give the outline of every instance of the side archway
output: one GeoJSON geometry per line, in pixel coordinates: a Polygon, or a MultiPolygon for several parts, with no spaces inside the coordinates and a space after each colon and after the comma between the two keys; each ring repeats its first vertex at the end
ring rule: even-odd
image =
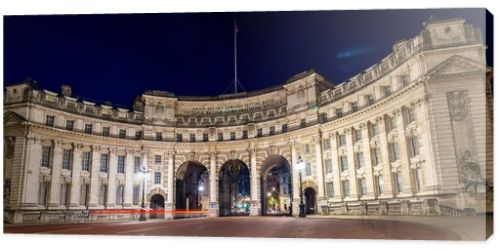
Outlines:
{"type": "Polygon", "coordinates": [[[222,165],[219,175],[219,208],[220,216],[243,215],[249,215],[250,205],[250,175],[248,166],[241,160],[233,159],[235,160],[229,160],[222,165]]]}
{"type": "Polygon", "coordinates": [[[187,161],[180,165],[176,173],[176,185],[175,189],[176,199],[175,198],[176,205],[176,209],[181,210],[202,210],[208,208],[209,194],[209,178],[208,169],[201,163],[194,161],[187,161]]]}
{"type": "Polygon", "coordinates": [[[286,158],[280,155],[271,155],[263,162],[260,169],[261,199],[261,210],[262,215],[290,215],[292,212],[292,182],[291,167],[286,158]]]}

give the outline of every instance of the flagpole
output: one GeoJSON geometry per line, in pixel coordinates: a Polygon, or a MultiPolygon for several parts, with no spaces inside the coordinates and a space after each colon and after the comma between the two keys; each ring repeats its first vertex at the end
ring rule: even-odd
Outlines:
{"type": "Polygon", "coordinates": [[[235,19],[234,24],[234,81],[235,93],[239,92],[237,90],[238,81],[237,72],[237,37],[238,29],[237,24],[235,19]]]}

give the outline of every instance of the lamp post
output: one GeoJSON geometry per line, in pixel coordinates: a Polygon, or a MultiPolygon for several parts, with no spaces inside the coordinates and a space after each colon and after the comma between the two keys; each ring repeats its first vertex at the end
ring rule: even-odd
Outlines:
{"type": "Polygon", "coordinates": [[[299,172],[299,184],[300,196],[299,213],[299,217],[306,217],[304,201],[303,200],[302,180],[302,171],[304,168],[305,164],[300,155],[298,158],[297,164],[297,168],[299,172]]]}
{"type": "Polygon", "coordinates": [[[145,186],[146,182],[147,168],[146,166],[143,166],[141,169],[140,175],[142,176],[143,187],[142,192],[142,197],[140,214],[139,221],[146,221],[145,208],[145,192],[146,188],[145,186]]]}

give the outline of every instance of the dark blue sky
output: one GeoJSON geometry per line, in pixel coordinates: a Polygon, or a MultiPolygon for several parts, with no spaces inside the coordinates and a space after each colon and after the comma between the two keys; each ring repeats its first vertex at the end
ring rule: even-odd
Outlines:
{"type": "Polygon", "coordinates": [[[37,81],[39,87],[59,92],[61,84],[68,83],[73,85],[73,95],[99,101],[110,101],[116,104],[130,106],[135,97],[145,90],[154,89],[169,91],[179,95],[221,95],[233,81],[233,20],[237,20],[239,28],[239,80],[248,91],[256,90],[281,84],[293,75],[305,70],[313,69],[334,83],[339,83],[377,62],[390,53],[393,43],[398,40],[413,37],[423,29],[422,23],[432,15],[437,18],[463,17],[470,23],[481,28],[485,37],[485,9],[449,9],[442,10],[329,11],[301,12],[184,13],[180,14],[144,14],[9,16],[4,17],[4,85],[15,83],[29,77],[37,81]]]}

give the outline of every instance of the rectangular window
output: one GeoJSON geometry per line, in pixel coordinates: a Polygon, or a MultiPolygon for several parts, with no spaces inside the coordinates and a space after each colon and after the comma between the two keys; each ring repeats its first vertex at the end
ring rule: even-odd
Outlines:
{"type": "Polygon", "coordinates": [[[356,159],[358,166],[359,169],[361,169],[365,167],[364,155],[363,152],[358,152],[354,155],[356,155],[356,159]]]}
{"type": "Polygon", "coordinates": [[[89,123],[86,123],[85,126],[84,132],[87,134],[92,134],[93,125],[89,123]]]}
{"type": "Polygon", "coordinates": [[[275,135],[275,127],[273,126],[271,126],[269,130],[270,134],[271,135],[275,135]]]}
{"type": "Polygon", "coordinates": [[[88,196],[89,184],[82,184],[80,187],[80,205],[83,206],[87,206],[88,204],[88,196]]]}
{"type": "Polygon", "coordinates": [[[391,162],[393,162],[399,160],[400,156],[399,147],[398,143],[394,142],[389,144],[389,148],[391,157],[391,162]]]}
{"type": "Polygon", "coordinates": [[[196,140],[195,134],[191,134],[189,135],[190,137],[190,142],[195,142],[196,140]]]}
{"type": "Polygon", "coordinates": [[[64,149],[63,152],[63,156],[62,169],[69,170],[71,169],[73,156],[73,151],[70,149],[64,149]]]}
{"type": "Polygon", "coordinates": [[[305,128],[306,126],[306,119],[301,119],[300,122],[300,126],[301,128],[305,128]]]}
{"type": "Polygon", "coordinates": [[[367,190],[366,179],[363,177],[359,179],[359,185],[361,196],[366,196],[367,194],[367,190]]]}
{"type": "Polygon", "coordinates": [[[391,89],[390,85],[385,86],[383,88],[385,98],[386,97],[390,96],[391,94],[391,89]]]}
{"type": "Polygon", "coordinates": [[[133,190],[133,205],[139,205],[140,195],[140,185],[134,185],[133,190]]]}
{"type": "Polygon", "coordinates": [[[323,149],[326,150],[330,150],[331,148],[331,143],[330,139],[325,139],[323,142],[323,149]]]}
{"type": "Polygon", "coordinates": [[[324,123],[328,121],[328,118],[327,113],[321,113],[320,116],[320,123],[324,123]]]}
{"type": "Polygon", "coordinates": [[[70,184],[68,183],[62,183],[60,187],[60,205],[65,206],[69,206],[69,198],[70,184]]]}
{"type": "Polygon", "coordinates": [[[413,107],[409,108],[407,108],[406,111],[407,111],[407,115],[408,123],[410,123],[416,120],[415,112],[415,108],[413,107]]]}
{"type": "Polygon", "coordinates": [[[104,172],[104,173],[108,172],[109,155],[107,154],[101,154],[100,159],[100,172],[104,172]]]}
{"type": "Polygon", "coordinates": [[[118,157],[118,161],[117,172],[123,174],[125,173],[125,157],[127,156],[123,155],[119,155],[118,157]]]}
{"type": "Polygon", "coordinates": [[[119,138],[125,139],[126,137],[126,130],[124,129],[120,129],[119,132],[119,138]]]}
{"type": "Polygon", "coordinates": [[[325,162],[325,169],[327,174],[329,174],[333,172],[333,168],[332,161],[331,159],[326,159],[325,162]]]}
{"type": "Polygon", "coordinates": [[[367,104],[370,105],[374,104],[374,100],[373,95],[368,95],[366,96],[367,102],[367,104]]]}
{"type": "Polygon", "coordinates": [[[54,123],[55,117],[51,115],[47,115],[46,118],[46,126],[53,127],[54,125],[54,123]]]}
{"type": "Polygon", "coordinates": [[[161,164],[161,155],[155,155],[155,164],[161,164]]]}
{"type": "Polygon", "coordinates": [[[381,164],[381,154],[380,149],[381,148],[377,147],[373,149],[374,163],[374,165],[378,165],[381,164]]]}
{"type": "Polygon", "coordinates": [[[336,116],[337,118],[341,118],[343,115],[343,113],[342,108],[338,108],[335,110],[336,116]]]}
{"type": "Polygon", "coordinates": [[[417,136],[411,136],[410,138],[411,152],[411,156],[414,157],[418,156],[419,154],[419,147],[418,140],[417,136]]]}
{"type": "Polygon", "coordinates": [[[348,161],[347,156],[341,156],[339,157],[340,159],[341,171],[347,171],[348,169],[348,161]]]}
{"type": "Polygon", "coordinates": [[[338,142],[339,146],[345,146],[346,144],[346,135],[344,134],[340,135],[339,134],[338,142]]]}
{"type": "Polygon", "coordinates": [[[310,153],[310,148],[309,144],[304,144],[304,153],[306,154],[310,153]]]}
{"type": "Polygon", "coordinates": [[[403,187],[403,183],[402,176],[400,172],[395,172],[397,173],[393,173],[394,178],[395,182],[395,185],[396,193],[398,193],[398,194],[402,192],[403,187]]]}
{"type": "Polygon", "coordinates": [[[154,179],[154,184],[161,184],[161,173],[159,172],[155,172],[154,179]]]}
{"type": "Polygon", "coordinates": [[[344,197],[350,197],[350,185],[349,180],[344,180],[343,182],[342,180],[342,184],[344,195],[344,197]]]}
{"type": "Polygon", "coordinates": [[[423,176],[423,172],[422,168],[416,168],[414,172],[415,176],[415,180],[417,191],[420,192],[423,190],[423,179],[422,174],[423,176]]]}
{"type": "Polygon", "coordinates": [[[116,205],[121,205],[123,204],[124,196],[124,185],[119,185],[117,186],[116,197],[116,205]]]}
{"type": "Polygon", "coordinates": [[[103,127],[102,130],[102,135],[107,137],[110,136],[110,127],[103,127]]]}
{"type": "Polygon", "coordinates": [[[135,140],[141,140],[143,135],[142,131],[136,131],[135,136],[135,140]]]}
{"type": "Polygon", "coordinates": [[[141,169],[141,157],[137,156],[135,157],[134,158],[134,173],[139,173],[141,169]]]}
{"type": "Polygon", "coordinates": [[[263,133],[263,132],[262,128],[258,128],[260,129],[257,129],[257,137],[262,137],[263,133]]]}
{"type": "Polygon", "coordinates": [[[244,130],[242,134],[242,139],[247,139],[248,137],[248,131],[244,130]]]}
{"type": "Polygon", "coordinates": [[[334,186],[333,182],[328,182],[326,183],[327,193],[327,197],[329,198],[333,198],[334,196],[334,186]]]}
{"type": "Polygon", "coordinates": [[[378,128],[378,124],[371,124],[370,129],[370,133],[372,137],[378,135],[379,133],[378,128]]]}
{"type": "Polygon", "coordinates": [[[203,142],[208,142],[209,140],[208,134],[207,133],[203,133],[203,142]]]}
{"type": "Polygon", "coordinates": [[[408,85],[410,83],[408,74],[404,74],[400,76],[400,83],[402,87],[404,87],[408,85]]]}
{"type": "MultiPolygon", "coordinates": [[[[157,141],[161,141],[163,140],[163,136],[161,132],[156,132],[155,136],[155,140],[157,141]]],[[[176,141],[178,142],[182,142],[182,134],[181,134],[177,134],[177,140],[179,140],[179,135],[180,135],[180,141],[176,141]]]]}
{"type": "Polygon", "coordinates": [[[50,182],[46,181],[39,183],[39,193],[38,204],[42,206],[46,206],[48,205],[50,190],[50,182]]]}
{"type": "Polygon", "coordinates": [[[235,132],[231,132],[230,135],[230,140],[235,140],[236,138],[236,133],[235,132]]]}
{"type": "Polygon", "coordinates": [[[52,147],[50,146],[42,146],[42,151],[41,166],[49,168],[50,167],[50,163],[51,153],[52,147]]]}
{"type": "Polygon", "coordinates": [[[282,124],[282,133],[288,132],[288,124],[282,124]]]}
{"type": "Polygon", "coordinates": [[[66,123],[66,130],[73,131],[74,129],[74,120],[67,120],[66,123]]]}
{"type": "Polygon", "coordinates": [[[351,110],[352,112],[356,112],[358,109],[358,103],[356,102],[352,102],[351,105],[351,110]]]}
{"type": "Polygon", "coordinates": [[[379,195],[384,193],[384,182],[383,175],[378,175],[380,176],[375,176],[376,178],[376,180],[378,188],[379,195]]]}
{"type": "Polygon", "coordinates": [[[82,171],[87,171],[87,173],[90,169],[91,156],[91,152],[89,151],[87,152],[83,152],[82,155],[82,171]]]}
{"type": "Polygon", "coordinates": [[[224,133],[220,132],[218,134],[218,141],[223,141],[224,139],[223,134],[224,133]]]}
{"type": "Polygon", "coordinates": [[[312,171],[311,164],[310,162],[306,162],[305,171],[305,175],[308,176],[312,176],[312,171]]]}
{"type": "Polygon", "coordinates": [[[107,193],[107,185],[105,184],[101,184],[99,192],[99,202],[98,202],[100,206],[101,206],[105,205],[106,201],[107,193]]]}
{"type": "Polygon", "coordinates": [[[362,139],[362,133],[361,129],[357,129],[359,130],[355,130],[354,133],[355,138],[355,142],[361,141],[362,139]]]}

